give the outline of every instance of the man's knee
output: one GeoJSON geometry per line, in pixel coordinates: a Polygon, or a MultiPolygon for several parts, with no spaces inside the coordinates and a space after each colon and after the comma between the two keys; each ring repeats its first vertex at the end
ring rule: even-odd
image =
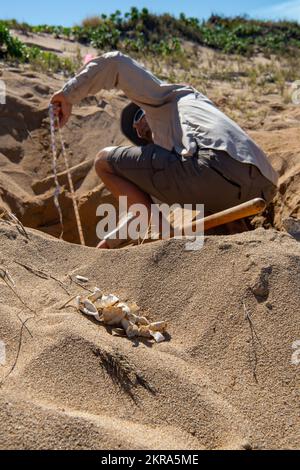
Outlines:
{"type": "Polygon", "coordinates": [[[111,151],[115,149],[117,147],[106,147],[99,151],[95,159],[94,166],[95,164],[95,169],[98,174],[104,172],[112,172],[113,170],[107,159],[107,158],[111,151]]]}

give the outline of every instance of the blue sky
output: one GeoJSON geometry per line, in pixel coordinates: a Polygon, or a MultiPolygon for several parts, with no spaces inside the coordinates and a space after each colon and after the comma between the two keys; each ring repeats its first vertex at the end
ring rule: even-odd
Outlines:
{"type": "Polygon", "coordinates": [[[82,19],[88,16],[101,13],[112,13],[119,8],[123,13],[129,10],[131,6],[136,6],[139,8],[146,7],[151,11],[155,13],[169,12],[177,16],[180,12],[184,12],[188,16],[194,16],[201,19],[206,18],[212,13],[221,13],[227,15],[247,14],[253,17],[268,19],[292,19],[300,22],[300,0],[250,0],[238,1],[212,0],[209,2],[204,2],[200,0],[189,1],[167,0],[139,0],[119,1],[111,0],[104,2],[93,0],[86,0],[82,1],[74,0],[51,0],[42,2],[41,0],[7,0],[2,2],[0,12],[0,19],[6,19],[15,18],[19,21],[23,21],[33,24],[61,24],[67,26],[71,26],[75,24],[79,24],[82,19]]]}

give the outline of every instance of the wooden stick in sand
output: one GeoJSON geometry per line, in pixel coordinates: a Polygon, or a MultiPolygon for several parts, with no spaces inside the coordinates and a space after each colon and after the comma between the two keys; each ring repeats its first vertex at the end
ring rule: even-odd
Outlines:
{"type": "Polygon", "coordinates": [[[264,199],[256,198],[239,205],[217,213],[211,215],[193,222],[189,224],[184,227],[186,233],[189,229],[189,232],[197,233],[197,227],[201,227],[204,222],[204,232],[208,230],[231,222],[255,215],[264,211],[266,207],[266,203],[264,199]]]}

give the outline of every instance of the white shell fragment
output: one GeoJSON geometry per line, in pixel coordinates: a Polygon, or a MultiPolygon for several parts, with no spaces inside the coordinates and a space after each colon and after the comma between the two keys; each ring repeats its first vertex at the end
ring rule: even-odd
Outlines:
{"type": "Polygon", "coordinates": [[[98,313],[98,311],[96,307],[90,300],[86,299],[83,301],[83,305],[85,309],[88,313],[88,314],[93,315],[98,313]]]}
{"type": "Polygon", "coordinates": [[[123,302],[119,302],[118,305],[119,308],[120,306],[127,315],[131,315],[130,307],[125,303],[123,302]]]}
{"type": "Polygon", "coordinates": [[[89,300],[92,300],[90,301],[95,302],[102,297],[102,294],[100,289],[96,288],[95,289],[93,294],[89,296],[89,300]]]}
{"type": "Polygon", "coordinates": [[[76,279],[80,282],[86,283],[90,280],[88,278],[78,275],[77,274],[76,279]]]}
{"type": "Polygon", "coordinates": [[[88,299],[82,299],[79,295],[76,299],[76,305],[79,311],[80,311],[86,315],[91,316],[93,316],[96,320],[101,321],[98,310],[94,304],[88,299]]]}
{"type": "Polygon", "coordinates": [[[116,296],[112,294],[102,294],[100,289],[95,288],[93,293],[86,298],[80,296],[76,297],[76,306],[79,311],[85,315],[92,316],[98,321],[110,326],[113,326],[112,333],[115,336],[121,336],[125,334],[130,339],[138,337],[153,339],[158,343],[165,341],[164,333],[167,331],[167,323],[163,321],[151,323],[144,317],[138,315],[139,307],[134,303],[123,302],[116,296]]]}
{"type": "Polygon", "coordinates": [[[80,296],[77,296],[75,300],[75,304],[77,309],[80,310],[81,298],[80,296]]]}
{"type": "Polygon", "coordinates": [[[161,342],[165,341],[165,337],[159,332],[151,332],[151,336],[154,338],[157,343],[161,343],[161,342]]]}
{"type": "Polygon", "coordinates": [[[117,303],[119,302],[118,296],[117,298],[116,296],[109,294],[111,295],[104,295],[101,297],[97,303],[97,304],[99,307],[100,308],[104,308],[113,306],[117,303]]]}
{"type": "Polygon", "coordinates": [[[96,298],[96,293],[97,295],[99,289],[95,290],[96,291],[87,298],[84,298],[80,296],[76,296],[76,305],[77,309],[81,311],[85,314],[88,315],[93,316],[98,319],[99,315],[98,310],[94,302],[96,298]]]}

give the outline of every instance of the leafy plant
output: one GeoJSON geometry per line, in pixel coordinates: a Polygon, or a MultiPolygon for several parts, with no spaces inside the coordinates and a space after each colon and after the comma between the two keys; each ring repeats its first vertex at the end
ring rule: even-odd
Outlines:
{"type": "MultiPolygon", "coordinates": [[[[183,12],[177,18],[169,14],[157,15],[153,14],[146,8],[140,9],[133,7],[123,15],[119,9],[110,15],[103,14],[85,19],[80,26],[69,27],[45,25],[31,26],[26,23],[19,23],[15,20],[1,22],[2,28],[17,30],[28,33],[44,33],[53,35],[59,38],[67,38],[86,45],[91,45],[102,51],[116,49],[139,53],[143,51],[148,53],[165,56],[180,53],[182,40],[187,40],[219,50],[225,53],[250,56],[259,52],[263,53],[268,57],[273,54],[278,54],[292,57],[297,54],[300,47],[300,26],[297,22],[281,21],[276,22],[255,20],[240,16],[231,18],[213,14],[206,22],[194,17],[187,17],[183,12]]],[[[2,45],[3,52],[15,57],[24,55],[23,45],[12,38],[6,38],[2,45]]],[[[3,38],[8,32],[1,31],[3,38]]]]}
{"type": "Polygon", "coordinates": [[[2,51],[2,52],[11,57],[20,59],[24,57],[26,47],[19,39],[14,37],[10,35],[8,28],[3,24],[0,24],[0,47],[2,51]]]}

